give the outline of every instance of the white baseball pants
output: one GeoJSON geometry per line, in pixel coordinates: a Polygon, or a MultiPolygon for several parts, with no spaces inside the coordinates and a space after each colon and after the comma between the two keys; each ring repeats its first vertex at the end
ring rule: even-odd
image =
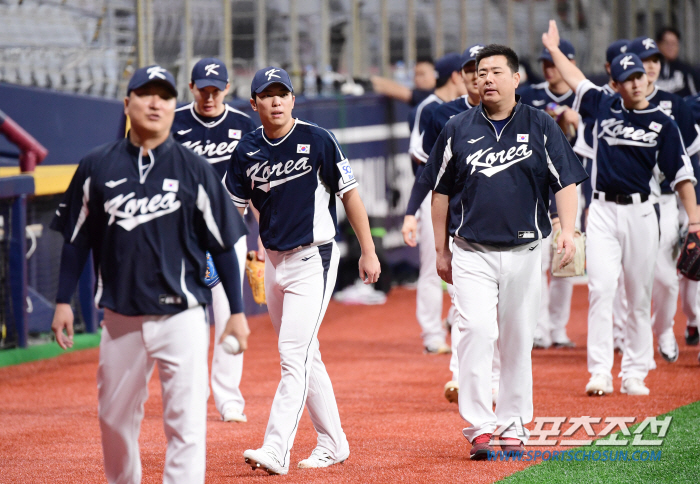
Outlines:
{"type": "MultiPolygon", "coordinates": [[[[212,307],[215,326],[215,335],[213,355],[211,370],[211,386],[216,408],[222,416],[228,409],[232,408],[243,414],[245,402],[239,387],[242,376],[243,364],[243,353],[233,355],[226,352],[218,342],[225,328],[231,314],[228,299],[221,283],[212,288],[212,307]]],[[[242,236],[236,243],[234,247],[238,261],[242,288],[243,284],[247,249],[246,237],[242,236]]]]}
{"type": "Polygon", "coordinates": [[[418,241],[420,264],[417,285],[416,316],[422,331],[421,335],[424,346],[438,346],[444,344],[446,340],[446,331],[442,324],[442,308],[443,294],[442,281],[436,270],[436,253],[431,213],[431,193],[423,201],[417,214],[418,226],[418,241]]]}
{"type": "MultiPolygon", "coordinates": [[[[449,368],[452,373],[452,381],[459,382],[459,348],[460,332],[458,323],[456,318],[458,314],[454,301],[451,310],[454,309],[455,313],[452,319],[451,334],[451,345],[452,353],[450,359],[449,368]]],[[[491,386],[492,390],[498,391],[500,378],[500,369],[501,365],[500,358],[500,354],[497,343],[495,344],[493,357],[491,386]]]]}
{"type": "Polygon", "coordinates": [[[699,327],[700,311],[698,304],[699,295],[698,293],[700,286],[697,281],[693,281],[685,277],[681,277],[680,282],[681,304],[682,310],[687,319],[687,326],[692,327],[699,327]]]}
{"type": "Polygon", "coordinates": [[[660,212],[660,218],[659,222],[661,235],[656,263],[652,293],[652,324],[653,332],[658,338],[664,335],[673,338],[673,327],[679,292],[679,282],[676,267],[676,261],[678,253],[679,231],[679,210],[675,193],[661,195],[659,200],[660,212]]]}
{"type": "Polygon", "coordinates": [[[167,444],[163,483],[204,483],[205,477],[207,398],[207,359],[210,333],[204,308],[197,307],[169,316],[126,316],[105,310],[100,347],[98,373],[98,412],[101,432],[105,471],[108,482],[122,484],[137,484],[141,482],[142,472],[138,440],[141,422],[144,415],[144,404],[148,397],[148,382],[157,363],[161,382],[164,427],[167,444]]]}
{"type": "Polygon", "coordinates": [[[565,342],[569,340],[566,329],[570,317],[571,301],[573,293],[573,282],[570,278],[552,277],[549,281],[548,274],[551,270],[552,251],[551,247],[553,234],[543,240],[542,251],[541,283],[542,287],[539,312],[535,334],[535,338],[540,338],[548,345],[554,342],[565,342]]]}
{"type": "Polygon", "coordinates": [[[277,333],[281,367],[281,379],[273,401],[263,446],[274,451],[284,466],[289,465],[291,450],[305,404],[318,435],[317,446],[324,448],[334,457],[344,454],[348,448],[347,438],[343,430],[330,378],[322,361],[317,335],[335,285],[339,260],[339,251],[334,241],[323,245],[295,251],[279,252],[268,250],[265,271],[265,286],[268,309],[274,328],[277,333]]]}
{"type": "MultiPolygon", "coordinates": [[[[470,442],[479,435],[493,432],[513,418],[520,418],[524,424],[533,419],[531,354],[540,298],[541,240],[510,248],[499,248],[470,243],[462,239],[455,239],[452,263],[452,272],[455,291],[455,301],[459,314],[458,322],[461,334],[459,345],[459,414],[472,425],[463,429],[463,434],[470,442]],[[494,346],[498,342],[501,365],[499,392],[495,413],[492,408],[491,386],[494,346]]],[[[526,442],[530,433],[525,428],[525,435],[519,435],[513,426],[502,434],[502,438],[518,438],[526,442]]]]}
{"type": "Polygon", "coordinates": [[[613,339],[614,345],[618,345],[624,352],[625,328],[625,321],[627,317],[628,307],[624,286],[624,272],[620,270],[620,275],[618,279],[617,288],[613,302],[613,339]]]}
{"type": "Polygon", "coordinates": [[[654,269],[659,242],[659,224],[655,207],[650,201],[625,205],[593,199],[589,209],[587,233],[587,267],[589,279],[589,303],[587,348],[589,373],[611,376],[613,362],[613,325],[612,321],[613,301],[620,273],[624,271],[624,281],[628,307],[625,323],[625,344],[620,375],[623,380],[630,378],[645,379],[649,369],[649,362],[653,357],[653,340],[650,313],[654,269]]]}

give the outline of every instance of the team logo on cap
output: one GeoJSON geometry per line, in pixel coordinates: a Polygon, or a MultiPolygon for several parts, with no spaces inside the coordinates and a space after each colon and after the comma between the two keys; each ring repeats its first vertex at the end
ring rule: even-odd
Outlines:
{"type": "Polygon", "coordinates": [[[264,73],[267,77],[268,82],[269,81],[274,77],[276,78],[280,78],[281,77],[275,74],[281,70],[272,68],[264,73]]]}
{"type": "Polygon", "coordinates": [[[310,153],[310,145],[308,144],[298,144],[297,147],[297,153],[303,154],[307,154],[310,153]]]}
{"type": "Polygon", "coordinates": [[[645,48],[645,50],[653,49],[657,47],[656,46],[653,39],[649,38],[647,38],[642,41],[643,45],[645,48]]]}
{"type": "Polygon", "coordinates": [[[529,135],[527,134],[518,134],[517,137],[517,142],[525,143],[529,142],[529,135]]]}
{"type": "Polygon", "coordinates": [[[206,76],[212,75],[219,75],[218,71],[216,69],[220,67],[220,65],[218,64],[209,64],[205,66],[206,76]]]}
{"type": "Polygon", "coordinates": [[[620,65],[626,70],[629,66],[633,66],[635,64],[633,60],[632,61],[632,56],[629,55],[624,57],[620,60],[620,65]]]}
{"type": "Polygon", "coordinates": [[[479,45],[471,48],[470,48],[469,52],[469,56],[471,57],[475,57],[483,48],[484,47],[479,45]]]}
{"type": "Polygon", "coordinates": [[[628,47],[627,45],[623,45],[620,49],[621,54],[622,53],[626,53],[628,47]]]}
{"type": "Polygon", "coordinates": [[[159,66],[153,66],[149,68],[148,67],[147,71],[149,78],[150,79],[159,78],[165,80],[166,78],[164,74],[163,73],[167,70],[159,66]]]}

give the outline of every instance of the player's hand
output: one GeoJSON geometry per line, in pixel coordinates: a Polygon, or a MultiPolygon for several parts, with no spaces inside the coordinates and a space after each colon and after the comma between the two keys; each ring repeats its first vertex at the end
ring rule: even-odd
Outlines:
{"type": "Polygon", "coordinates": [[[452,252],[448,250],[446,250],[437,253],[436,262],[436,266],[438,274],[446,283],[451,284],[453,283],[452,278],[452,252]]]}
{"type": "Polygon", "coordinates": [[[258,241],[257,256],[258,260],[263,261],[267,260],[266,259],[266,253],[261,239],[259,235],[258,237],[258,241]]]}
{"type": "Polygon", "coordinates": [[[547,33],[542,33],[542,42],[545,48],[547,48],[551,53],[554,49],[558,49],[559,44],[560,40],[558,29],[555,20],[550,20],[549,25],[549,29],[547,33]]]}
{"type": "Polygon", "coordinates": [[[566,266],[573,261],[576,249],[573,239],[574,235],[573,232],[568,231],[566,232],[562,231],[558,238],[557,245],[557,253],[560,254],[564,250],[564,256],[563,256],[559,265],[559,270],[566,266]]]}
{"type": "Polygon", "coordinates": [[[416,247],[417,243],[417,218],[413,215],[405,215],[403,225],[401,231],[405,242],[408,246],[412,247],[416,247]]]}
{"type": "Polygon", "coordinates": [[[73,338],[74,332],[73,328],[74,316],[70,304],[62,303],[58,303],[56,306],[53,320],[51,328],[54,333],[57,342],[63,350],[73,347],[73,338]]]}
{"type": "Polygon", "coordinates": [[[230,315],[225,328],[220,338],[218,344],[222,343],[225,337],[232,334],[239,342],[241,347],[241,352],[247,350],[247,342],[250,330],[244,313],[238,313],[230,315]]]}
{"type": "Polygon", "coordinates": [[[376,283],[381,272],[381,267],[377,256],[375,252],[368,254],[363,253],[359,260],[359,275],[365,284],[369,284],[376,283]]]}

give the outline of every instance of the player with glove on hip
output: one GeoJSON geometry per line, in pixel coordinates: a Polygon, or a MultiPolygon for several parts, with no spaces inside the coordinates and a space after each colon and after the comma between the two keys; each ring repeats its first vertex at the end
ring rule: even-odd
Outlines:
{"type": "Polygon", "coordinates": [[[360,197],[350,164],[332,134],[319,126],[291,117],[295,99],[289,75],[282,69],[270,67],[256,72],[251,85],[251,107],[260,114],[262,126],[243,137],[230,162],[224,181],[234,203],[241,211],[251,202],[260,212],[260,235],[266,251],[265,290],[270,317],[278,338],[281,368],[281,379],[274,398],[262,448],[246,450],[243,457],[255,469],[260,468],[271,474],[288,474],[291,450],[305,404],[318,435],[317,445],[310,456],[297,464],[301,468],[326,467],[347,460],[350,447],[342,427],[331,381],[321,357],[317,335],[335,284],[340,254],[335,242],[336,226],[335,195],[342,200],[348,219],[357,235],[362,251],[359,263],[360,278],[367,284],[376,282],[380,273],[380,265],[375,252],[366,211],[360,197]]]}

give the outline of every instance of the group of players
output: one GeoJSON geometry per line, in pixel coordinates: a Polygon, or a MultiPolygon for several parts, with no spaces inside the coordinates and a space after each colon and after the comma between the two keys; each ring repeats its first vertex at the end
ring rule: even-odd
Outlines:
{"type": "MultiPolygon", "coordinates": [[[[560,39],[552,22],[541,58],[546,81],[515,96],[520,79],[517,55],[505,46],[477,44],[435,62],[437,86],[412,112],[410,148],[417,174],[402,231],[408,244],[421,246],[417,312],[426,353],[452,353],[446,398],[459,403],[460,414],[471,424],[462,432],[472,444],[471,459],[485,459],[496,428],[516,417],[523,424],[532,420],[531,347],[573,346],[566,333],[572,288],[568,280],[555,279],[547,286],[552,228],[561,232],[556,250],[564,253],[563,265],[572,259],[579,184],[591,177],[583,226],[588,233],[589,315],[588,357],[591,379],[585,390],[593,396],[612,392],[613,344],[623,349],[621,392],[637,396],[650,393],[643,380],[653,363],[651,308],[653,280],[653,326],[663,358],[672,362],[679,356],[672,325],[679,285],[673,262],[682,221],[691,232],[700,229],[694,187],[700,138],[692,114],[700,110],[655,87],[660,54],[651,38],[615,42],[608,50],[609,85],[598,89],[576,69],[573,47],[560,39]],[[449,283],[451,349],[441,319],[442,279],[449,283]],[[621,335],[613,338],[613,296],[617,287],[616,321],[621,335]]],[[[163,389],[164,420],[168,445],[163,482],[204,482],[208,333],[204,306],[212,304],[217,342],[233,334],[245,350],[249,331],[242,311],[241,280],[246,250],[244,212],[251,204],[260,227],[259,256],[266,258],[265,285],[269,313],[277,335],[282,373],[261,448],[244,452],[246,462],[271,474],[288,473],[290,452],[304,405],[318,433],[318,445],[299,468],[326,467],[346,460],[350,454],[330,380],[321,359],[317,334],[336,280],[338,259],[334,195],[340,198],[362,248],[358,271],[364,283],[376,283],[380,270],[366,215],[349,162],[330,131],[293,117],[294,89],[286,71],[274,67],[258,70],[251,84],[251,106],[263,123],[257,130],[248,116],[222,103],[230,87],[225,65],[211,57],[194,66],[190,86],[195,101],[176,110],[174,77],[159,65],[137,70],[130,82],[124,108],[132,127],[126,139],[96,149],[82,160],[52,226],[65,236],[53,329],[62,348],[72,345],[72,312],[68,303],[91,249],[98,274],[96,303],[105,308],[98,377],[100,423],[106,472],[109,482],[140,482],[141,468],[137,441],[149,377],[157,363],[163,389]]],[[[216,406],[224,421],[245,422],[244,401],[239,389],[243,356],[226,353],[216,344],[210,377],[216,406]]],[[[697,328],[697,285],[684,279],[682,295],[690,328],[697,328]]],[[[529,434],[517,424],[499,436],[505,450],[521,449],[529,434]]]]}

